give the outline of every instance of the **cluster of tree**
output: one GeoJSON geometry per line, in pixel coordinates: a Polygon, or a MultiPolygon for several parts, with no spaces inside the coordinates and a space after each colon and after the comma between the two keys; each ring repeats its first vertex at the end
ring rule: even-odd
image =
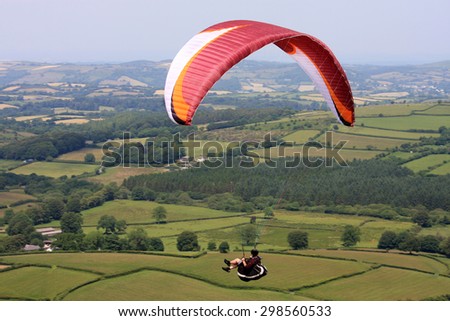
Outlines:
{"type": "Polygon", "coordinates": [[[54,132],[49,134],[33,137],[10,143],[4,146],[0,147],[0,158],[19,160],[25,160],[29,159],[36,160],[46,160],[54,158],[61,154],[80,149],[85,147],[85,143],[86,137],[80,133],[64,132],[54,132]]]}
{"type": "Polygon", "coordinates": [[[172,163],[185,155],[185,149],[181,148],[182,144],[174,140],[174,137],[158,136],[157,138],[147,140],[144,144],[140,142],[126,142],[122,143],[114,142],[107,142],[103,147],[104,156],[102,165],[108,167],[136,164],[143,167],[149,164],[155,166],[172,163]]]}
{"type": "Polygon", "coordinates": [[[210,241],[208,244],[207,249],[209,251],[214,251],[218,250],[221,253],[228,253],[230,249],[229,243],[226,241],[221,242],[218,247],[214,241],[210,241]]]}
{"type": "Polygon", "coordinates": [[[124,186],[131,190],[137,186],[145,186],[157,192],[172,193],[182,191],[198,195],[216,195],[213,203],[220,204],[220,197],[229,197],[226,193],[247,204],[252,203],[255,198],[264,197],[275,199],[281,199],[279,207],[291,206],[346,205],[388,204],[393,207],[406,208],[421,206],[428,210],[439,209],[450,211],[450,176],[422,177],[390,161],[373,159],[365,161],[353,161],[345,167],[339,166],[327,167],[323,166],[313,169],[302,166],[287,168],[281,165],[274,168],[262,165],[255,168],[241,168],[237,160],[233,168],[220,167],[216,168],[199,168],[194,170],[173,172],[162,175],[144,175],[131,177],[124,181],[124,186]]]}
{"type": "MultiPolygon", "coordinates": [[[[34,226],[35,225],[48,223],[54,220],[61,220],[65,213],[79,213],[83,210],[102,205],[106,201],[114,200],[121,189],[114,183],[105,186],[99,190],[93,193],[88,189],[79,189],[74,191],[71,195],[67,197],[61,194],[54,194],[50,193],[42,197],[42,202],[38,203],[31,207],[27,208],[24,212],[31,220],[34,226]]],[[[7,209],[3,218],[3,224],[10,224],[10,219],[14,214],[13,209],[7,209]]]]}
{"type": "Polygon", "coordinates": [[[385,231],[381,236],[378,243],[378,248],[387,250],[396,249],[412,253],[413,251],[416,252],[439,253],[444,254],[448,257],[450,257],[450,237],[445,238],[440,236],[428,235],[420,236],[410,231],[405,231],[398,233],[391,231],[385,231]]]}
{"type": "MultiPolygon", "coordinates": [[[[290,247],[295,250],[305,249],[309,247],[308,237],[308,233],[303,231],[298,230],[294,230],[289,233],[287,239],[290,247]]],[[[359,227],[354,226],[350,225],[346,225],[343,230],[341,237],[341,242],[344,247],[350,247],[356,245],[360,240],[361,231],[360,231],[359,227]]]]}
{"type": "Polygon", "coordinates": [[[87,234],[67,233],[58,234],[56,241],[52,245],[60,250],[67,251],[101,250],[110,251],[164,251],[164,245],[160,238],[153,237],[149,237],[144,229],[138,228],[131,231],[122,237],[115,233],[105,234],[99,231],[94,231],[87,234]]]}

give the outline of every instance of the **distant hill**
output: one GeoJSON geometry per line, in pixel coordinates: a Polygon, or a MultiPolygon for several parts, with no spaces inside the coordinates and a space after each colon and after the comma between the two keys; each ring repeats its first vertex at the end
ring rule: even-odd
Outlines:
{"type": "MultiPolygon", "coordinates": [[[[0,90],[4,91],[11,85],[49,85],[57,83],[78,84],[104,87],[113,86],[150,87],[156,90],[163,89],[167,72],[170,65],[170,61],[151,62],[142,60],[115,64],[110,63],[100,64],[75,64],[71,63],[51,64],[32,62],[0,62],[0,90]]],[[[403,92],[410,97],[442,98],[447,99],[450,92],[450,61],[444,61],[429,64],[395,66],[349,65],[344,66],[356,95],[363,96],[386,92],[403,92]]],[[[227,72],[219,82],[212,89],[218,91],[238,92],[243,91],[252,92],[297,91],[301,85],[307,86],[311,82],[307,75],[294,63],[285,63],[244,60],[227,72]]]]}

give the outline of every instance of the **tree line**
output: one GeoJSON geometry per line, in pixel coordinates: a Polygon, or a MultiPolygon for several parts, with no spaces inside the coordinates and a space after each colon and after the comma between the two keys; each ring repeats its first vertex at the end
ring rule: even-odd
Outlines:
{"type": "Polygon", "coordinates": [[[29,159],[36,160],[48,160],[62,154],[77,150],[85,147],[86,138],[82,133],[64,132],[53,132],[51,133],[16,141],[0,147],[0,158],[18,160],[25,160],[29,159]]]}
{"type": "MultiPolygon", "coordinates": [[[[272,168],[262,165],[255,168],[243,168],[236,165],[232,168],[227,168],[223,166],[216,168],[198,168],[190,170],[173,172],[162,175],[143,175],[131,177],[124,181],[124,186],[131,190],[137,186],[145,187],[157,192],[172,193],[186,192],[195,197],[200,195],[204,197],[216,195],[216,202],[220,202],[222,196],[234,197],[242,202],[247,203],[258,197],[272,198],[293,207],[308,206],[322,206],[386,204],[396,208],[410,208],[421,206],[428,210],[439,209],[450,211],[450,175],[427,177],[416,175],[408,169],[402,167],[390,160],[375,160],[353,161],[346,166],[320,167],[312,169],[304,166],[299,166],[295,168],[286,168],[282,166],[272,168]]],[[[227,202],[232,206],[232,202],[227,202]]]]}

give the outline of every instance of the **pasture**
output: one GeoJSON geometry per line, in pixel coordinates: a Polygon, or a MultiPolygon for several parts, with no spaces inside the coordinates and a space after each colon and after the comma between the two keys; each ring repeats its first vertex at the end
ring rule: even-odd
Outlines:
{"type": "Polygon", "coordinates": [[[4,265],[15,264],[43,265],[49,267],[27,267],[2,271],[0,275],[1,285],[7,285],[0,290],[0,297],[5,298],[68,300],[110,300],[125,301],[134,300],[271,300],[275,301],[288,300],[418,300],[448,294],[450,278],[445,276],[445,265],[425,257],[396,254],[355,251],[310,250],[284,254],[262,253],[263,262],[269,269],[268,276],[256,282],[244,283],[235,276],[234,271],[227,273],[221,270],[224,258],[232,258],[241,254],[237,252],[226,254],[212,252],[194,259],[147,254],[113,253],[66,253],[34,254],[0,257],[0,263],[4,265]],[[17,281],[23,286],[17,288],[17,281]]]}
{"type": "Polygon", "coordinates": [[[209,218],[228,217],[237,215],[239,213],[233,213],[215,210],[203,207],[166,204],[160,204],[155,202],[143,201],[121,200],[115,200],[110,202],[106,202],[103,206],[93,208],[82,212],[85,225],[96,225],[101,216],[106,214],[115,216],[117,220],[124,219],[129,223],[136,224],[154,223],[152,211],[159,206],[163,206],[167,211],[167,221],[193,220],[209,218]]]}
{"type": "MultiPolygon", "coordinates": [[[[382,150],[391,149],[399,146],[406,143],[411,143],[410,140],[397,139],[389,138],[377,137],[363,136],[351,134],[348,134],[337,132],[332,133],[333,145],[336,145],[340,142],[345,142],[344,148],[365,149],[373,149],[382,150]]],[[[317,141],[324,143],[325,141],[325,134],[317,138],[317,141]]]]}
{"type": "Polygon", "coordinates": [[[379,300],[421,300],[442,295],[449,293],[450,285],[450,278],[412,271],[382,267],[354,277],[341,279],[315,287],[304,290],[298,292],[299,294],[312,297],[321,300],[358,300],[362,301],[379,300]]]}
{"type": "MultiPolygon", "coordinates": [[[[331,149],[324,148],[318,148],[313,146],[309,147],[301,146],[281,146],[277,147],[273,147],[269,149],[260,149],[251,152],[262,158],[270,158],[274,159],[282,157],[319,157],[324,158],[331,157],[334,155],[331,149]]],[[[343,160],[350,161],[356,159],[370,159],[381,153],[381,151],[369,150],[347,149],[342,149],[337,151],[343,160]]]]}
{"type": "Polygon", "coordinates": [[[357,119],[357,125],[363,124],[366,126],[379,128],[383,129],[394,130],[401,130],[405,131],[410,130],[414,130],[418,131],[425,130],[436,130],[442,126],[448,126],[450,123],[450,116],[414,115],[409,116],[387,117],[361,118],[357,119]]]}
{"type": "Polygon", "coordinates": [[[364,127],[360,126],[350,127],[342,126],[342,124],[336,132],[355,135],[368,136],[400,139],[417,140],[423,137],[437,137],[440,135],[437,133],[429,133],[411,132],[395,130],[390,130],[364,127]]]}
{"type": "Polygon", "coordinates": [[[448,104],[444,104],[440,105],[437,105],[428,109],[416,112],[419,114],[439,115],[450,115],[450,105],[448,104]]]}
{"type": "Polygon", "coordinates": [[[29,175],[33,173],[40,175],[52,177],[57,178],[65,175],[69,177],[76,176],[86,173],[94,173],[98,167],[97,165],[83,164],[62,163],[54,162],[35,162],[12,170],[12,172],[16,174],[20,174],[29,175]]]}
{"type": "Polygon", "coordinates": [[[0,171],[6,171],[14,168],[22,164],[22,162],[21,161],[7,160],[1,159],[0,162],[0,171]]]}
{"type": "Polygon", "coordinates": [[[100,162],[102,158],[104,155],[101,148],[82,148],[82,149],[64,154],[61,155],[56,158],[59,160],[67,161],[84,162],[84,158],[86,154],[90,153],[94,155],[96,160],[96,162],[100,162]]]}
{"type": "Polygon", "coordinates": [[[92,176],[84,179],[92,182],[104,184],[113,183],[117,183],[118,185],[122,184],[123,180],[129,177],[139,175],[145,174],[149,174],[162,173],[168,171],[166,168],[158,167],[109,167],[107,168],[103,168],[103,171],[101,175],[92,176]]]}
{"type": "Polygon", "coordinates": [[[426,111],[426,110],[431,108],[435,105],[432,103],[420,103],[416,104],[399,104],[379,105],[375,105],[356,108],[355,112],[356,118],[363,117],[370,117],[377,116],[381,114],[385,116],[405,116],[410,115],[416,112],[426,111]]]}
{"type": "Polygon", "coordinates": [[[429,174],[436,175],[445,175],[450,174],[450,162],[448,162],[436,168],[429,172],[429,174]]]}
{"type": "Polygon", "coordinates": [[[410,169],[415,172],[426,171],[437,169],[442,166],[450,163],[450,154],[433,154],[435,155],[430,155],[405,163],[403,166],[410,169]]]}
{"type": "MultiPolygon", "coordinates": [[[[101,216],[106,215],[112,215],[118,220],[125,219],[128,225],[128,231],[132,230],[137,227],[143,227],[150,237],[162,237],[166,252],[177,253],[176,244],[176,236],[186,230],[195,231],[198,235],[201,248],[206,249],[207,243],[213,241],[218,245],[223,241],[227,241],[232,249],[241,249],[241,237],[239,233],[239,229],[250,222],[250,216],[257,216],[258,248],[265,250],[284,250],[289,247],[287,241],[287,236],[291,231],[299,229],[308,232],[310,248],[335,248],[341,246],[340,236],[345,225],[360,226],[362,231],[361,242],[357,245],[361,247],[376,248],[379,237],[387,229],[398,232],[408,230],[413,226],[411,222],[389,221],[383,219],[352,215],[328,214],[305,212],[296,212],[280,210],[275,211],[275,218],[271,220],[262,219],[262,213],[247,214],[243,213],[233,213],[215,210],[203,207],[166,204],[161,204],[167,209],[167,223],[157,225],[152,215],[154,208],[161,205],[155,202],[123,200],[108,201],[102,206],[83,211],[84,229],[85,234],[94,231],[101,216]]],[[[52,222],[44,226],[54,226],[58,222],[52,222]]]]}
{"type": "Polygon", "coordinates": [[[24,267],[0,273],[0,284],[3,284],[0,288],[0,298],[15,298],[21,300],[25,299],[32,300],[47,300],[55,298],[56,295],[73,286],[98,278],[98,275],[90,273],[70,270],[57,267],[52,268],[40,267],[24,267]]]}
{"type": "Polygon", "coordinates": [[[17,189],[19,190],[14,190],[7,192],[0,192],[0,204],[6,205],[10,205],[18,201],[33,200],[37,199],[35,197],[31,195],[25,194],[23,190],[17,189]]]}
{"type": "Polygon", "coordinates": [[[281,301],[286,300],[302,300],[301,296],[294,295],[265,290],[250,290],[246,289],[237,291],[233,289],[224,288],[191,278],[169,273],[149,270],[151,271],[142,271],[116,278],[112,278],[93,283],[68,294],[64,299],[77,301],[82,300],[96,301],[97,300],[107,300],[118,301],[125,300],[140,301],[144,300],[170,301],[174,300],[179,301],[186,300],[186,298],[192,298],[197,301],[209,301],[213,300],[230,301],[234,300],[238,301],[259,300],[263,297],[269,297],[273,300],[281,301]],[[168,289],[176,289],[176,291],[168,291],[168,289]]]}
{"type": "Polygon", "coordinates": [[[293,142],[296,144],[303,144],[307,142],[320,133],[320,131],[316,130],[301,130],[294,132],[282,138],[286,142],[293,142]]]}

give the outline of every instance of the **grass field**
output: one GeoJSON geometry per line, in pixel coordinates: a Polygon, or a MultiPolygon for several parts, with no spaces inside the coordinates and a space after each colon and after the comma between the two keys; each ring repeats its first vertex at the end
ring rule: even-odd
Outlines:
{"type": "Polygon", "coordinates": [[[429,174],[438,175],[445,175],[450,174],[450,162],[446,162],[448,163],[444,164],[429,172],[429,174]]]}
{"type": "Polygon", "coordinates": [[[40,175],[52,177],[57,178],[66,175],[69,177],[74,176],[80,175],[84,173],[94,173],[98,167],[97,165],[83,164],[60,163],[56,162],[35,162],[12,170],[12,172],[16,174],[20,174],[29,175],[33,173],[40,175]]]}
{"type": "Polygon", "coordinates": [[[423,114],[442,115],[450,115],[450,105],[446,104],[441,104],[443,105],[438,105],[426,110],[420,111],[416,113],[423,114]]]}
{"type": "Polygon", "coordinates": [[[300,130],[283,137],[284,142],[293,142],[296,144],[303,144],[307,142],[312,138],[320,133],[320,131],[316,130],[300,130]]]}
{"type": "Polygon", "coordinates": [[[337,280],[323,285],[298,292],[300,295],[311,296],[318,299],[339,300],[420,300],[450,293],[450,278],[416,272],[382,267],[358,276],[337,280]]]}
{"type": "Polygon", "coordinates": [[[24,193],[23,190],[12,190],[14,191],[6,192],[0,192],[0,204],[6,205],[10,205],[15,202],[19,201],[28,200],[33,200],[37,199],[33,196],[24,193]]]}
{"type": "Polygon", "coordinates": [[[410,139],[417,140],[423,137],[437,137],[440,135],[437,133],[424,133],[410,132],[394,130],[389,130],[373,128],[364,127],[360,126],[356,127],[347,127],[340,125],[337,132],[342,133],[357,135],[369,136],[389,138],[404,139],[410,139]]]}
{"type": "Polygon", "coordinates": [[[115,301],[126,300],[139,301],[143,300],[172,301],[181,301],[189,299],[195,301],[209,301],[213,300],[230,301],[236,301],[261,300],[261,298],[269,297],[273,300],[281,301],[286,300],[298,300],[307,299],[300,296],[272,291],[258,290],[243,290],[237,291],[233,289],[228,289],[190,278],[168,273],[153,271],[143,271],[113,279],[108,279],[82,287],[66,296],[64,300],[87,300],[91,301],[102,300],[111,300],[115,301]],[[175,291],[167,291],[167,289],[178,289],[175,291]]]}
{"type": "Polygon", "coordinates": [[[238,213],[233,213],[215,210],[203,207],[177,205],[169,204],[160,204],[155,202],[124,200],[114,200],[116,201],[107,202],[102,206],[83,211],[84,225],[96,225],[101,216],[106,214],[115,216],[117,220],[124,219],[129,223],[137,224],[148,223],[153,223],[152,212],[155,207],[162,205],[167,211],[167,221],[172,221],[205,218],[212,218],[232,216],[238,213]]]}
{"type": "Polygon", "coordinates": [[[408,268],[412,268],[431,273],[445,274],[449,272],[445,265],[427,257],[421,256],[415,256],[396,253],[375,252],[340,250],[332,250],[318,249],[315,250],[289,251],[292,253],[307,255],[349,259],[356,260],[361,262],[387,265],[408,268]]]}
{"type": "Polygon", "coordinates": [[[123,180],[129,177],[138,175],[147,174],[151,174],[162,173],[168,171],[166,168],[156,167],[112,167],[108,168],[104,168],[102,174],[85,178],[86,180],[97,183],[106,184],[114,182],[118,184],[118,185],[122,184],[123,180]]]}
{"type": "Polygon", "coordinates": [[[84,162],[84,158],[86,154],[91,153],[94,155],[97,162],[101,161],[103,156],[104,156],[101,148],[84,148],[79,150],[71,152],[61,155],[57,158],[58,160],[75,161],[79,161],[84,162]]]}
{"type": "Polygon", "coordinates": [[[435,155],[430,155],[408,162],[403,165],[404,166],[410,169],[415,172],[426,171],[428,171],[434,169],[434,168],[439,169],[439,167],[445,165],[450,162],[450,155],[448,154],[433,154],[435,155]]]}
{"type": "Polygon", "coordinates": [[[394,117],[385,117],[367,118],[363,118],[357,119],[357,126],[361,125],[362,123],[366,126],[392,130],[436,130],[442,126],[448,126],[450,123],[450,116],[410,115],[412,116],[394,117]]]}
{"type": "Polygon", "coordinates": [[[432,103],[426,104],[428,103],[420,103],[418,104],[402,104],[378,105],[363,107],[356,108],[355,113],[357,118],[362,117],[366,117],[377,116],[382,113],[385,116],[402,116],[411,115],[413,112],[426,110],[434,106],[432,103]]]}
{"type": "Polygon", "coordinates": [[[76,285],[98,278],[98,275],[90,273],[75,271],[59,268],[27,267],[0,273],[0,299],[10,297],[20,299],[47,300],[52,299],[58,294],[76,285]]]}
{"type": "MultiPolygon", "coordinates": [[[[396,139],[379,137],[374,137],[364,136],[336,132],[332,133],[333,145],[335,145],[339,142],[346,142],[344,148],[369,149],[369,146],[372,146],[371,149],[385,150],[394,148],[406,143],[411,143],[411,141],[409,140],[396,139]]],[[[317,141],[324,143],[325,141],[325,135],[323,135],[319,137],[318,136],[317,141]]]]}
{"type": "Polygon", "coordinates": [[[30,267],[6,271],[0,274],[0,284],[6,285],[0,289],[0,297],[9,297],[39,299],[94,300],[169,300],[249,300],[248,295],[258,300],[300,300],[311,299],[334,300],[418,300],[450,293],[450,278],[433,274],[444,272],[445,265],[425,257],[373,252],[310,250],[308,251],[295,251],[294,255],[262,253],[263,261],[269,271],[268,276],[256,282],[243,283],[232,273],[228,274],[222,271],[223,259],[239,256],[238,252],[226,254],[209,253],[196,259],[153,255],[118,253],[68,253],[34,254],[0,257],[1,264],[45,264],[54,267],[50,269],[30,267]],[[61,295],[71,288],[99,278],[96,272],[109,277],[81,287],[66,296],[61,295]],[[404,268],[416,268],[430,273],[408,270],[404,268]],[[379,264],[391,266],[370,270],[379,264]],[[80,269],[73,271],[61,267],[80,269]],[[322,257],[312,257],[308,255],[319,255],[322,257]]]}
{"type": "MultiPolygon", "coordinates": [[[[261,157],[266,158],[270,157],[274,158],[285,157],[292,157],[296,156],[307,157],[322,157],[333,156],[331,150],[327,150],[326,148],[318,149],[314,147],[307,149],[301,146],[287,147],[280,146],[282,147],[275,147],[265,150],[260,149],[253,152],[261,157]],[[306,149],[309,152],[305,153],[306,149]]],[[[349,161],[355,159],[370,159],[381,153],[381,151],[360,150],[346,149],[339,150],[339,154],[344,160],[349,161]]]]}
{"type": "Polygon", "coordinates": [[[0,162],[0,171],[4,171],[9,170],[18,166],[22,163],[21,161],[7,160],[1,159],[0,162]]]}

